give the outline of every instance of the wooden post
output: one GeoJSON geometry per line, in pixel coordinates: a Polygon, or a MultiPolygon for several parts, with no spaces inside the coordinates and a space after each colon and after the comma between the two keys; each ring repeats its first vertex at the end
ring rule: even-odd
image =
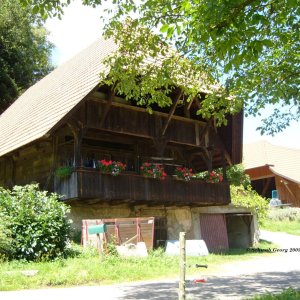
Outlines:
{"type": "Polygon", "coordinates": [[[101,238],[99,233],[97,233],[98,250],[100,258],[103,259],[103,255],[102,246],[101,238]]]}
{"type": "Polygon", "coordinates": [[[180,300],[184,300],[186,299],[185,288],[185,275],[186,261],[185,236],[185,232],[180,232],[179,240],[180,246],[180,250],[179,265],[180,269],[179,278],[179,295],[178,299],[180,300]]]}

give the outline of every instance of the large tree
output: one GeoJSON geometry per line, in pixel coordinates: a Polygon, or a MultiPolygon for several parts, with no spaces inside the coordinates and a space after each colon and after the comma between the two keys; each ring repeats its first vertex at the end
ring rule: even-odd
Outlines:
{"type": "Polygon", "coordinates": [[[47,39],[47,34],[46,30],[42,25],[42,19],[32,13],[31,7],[22,7],[18,0],[1,0],[0,19],[0,114],[26,89],[48,73],[52,69],[50,60],[52,45],[47,39]]]}
{"type": "MultiPolygon", "coordinates": [[[[222,114],[239,110],[244,106],[246,114],[256,115],[269,104],[274,104],[273,114],[264,120],[261,128],[262,132],[272,134],[283,129],[293,120],[300,120],[299,80],[300,55],[299,31],[300,0],[192,0],[143,0],[139,1],[127,0],[82,0],[83,4],[94,5],[111,2],[111,17],[106,28],[108,35],[113,35],[117,41],[121,43],[122,54],[127,54],[124,59],[117,54],[106,62],[112,67],[116,66],[118,71],[122,70],[121,63],[134,77],[152,79],[155,74],[159,79],[156,86],[150,79],[151,85],[145,83],[141,92],[137,93],[136,80],[126,78],[126,84],[132,84],[133,89],[118,85],[120,78],[118,73],[114,72],[109,79],[111,83],[116,83],[116,87],[130,96],[139,94],[143,97],[146,93],[155,95],[158,90],[166,91],[163,102],[169,104],[168,97],[170,82],[176,72],[178,78],[184,78],[186,74],[184,67],[170,69],[171,64],[176,67],[179,58],[175,55],[164,60],[164,67],[168,66],[169,71],[164,73],[162,69],[151,74],[146,69],[138,70],[144,52],[156,61],[166,52],[165,42],[176,50],[183,58],[187,58],[197,71],[202,71],[207,80],[207,87],[215,86],[215,81],[222,82],[223,90],[207,89],[212,93],[203,103],[200,112],[205,118],[213,116],[222,122],[222,114]],[[128,16],[132,16],[130,22],[124,20],[128,16]],[[147,30],[152,31],[152,38],[147,30]],[[230,93],[230,97],[224,93],[230,93]]],[[[35,10],[52,15],[63,11],[60,0],[29,0],[35,6],[35,10]]],[[[196,93],[195,85],[190,95],[196,93]]]]}

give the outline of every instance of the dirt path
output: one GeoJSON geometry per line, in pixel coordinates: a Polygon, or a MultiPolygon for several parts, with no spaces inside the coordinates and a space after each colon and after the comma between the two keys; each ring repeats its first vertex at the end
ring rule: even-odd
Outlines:
{"type": "MultiPolygon", "coordinates": [[[[248,261],[231,264],[226,264],[213,276],[209,276],[207,284],[197,284],[187,281],[186,287],[187,295],[187,299],[240,299],[267,292],[279,292],[283,289],[290,287],[300,289],[300,252],[290,252],[291,247],[300,249],[300,237],[290,235],[282,233],[274,233],[262,231],[261,238],[277,244],[278,246],[276,255],[261,257],[248,261]],[[282,249],[290,249],[286,252],[282,249]]],[[[158,281],[137,282],[129,284],[122,284],[107,286],[100,286],[65,288],[57,289],[17,291],[11,292],[0,292],[0,300],[15,300],[19,299],[26,300],[63,300],[67,299],[78,300],[92,299],[111,300],[149,300],[147,299],[160,300],[177,299],[177,291],[178,283],[173,280],[162,280],[158,281]]]]}

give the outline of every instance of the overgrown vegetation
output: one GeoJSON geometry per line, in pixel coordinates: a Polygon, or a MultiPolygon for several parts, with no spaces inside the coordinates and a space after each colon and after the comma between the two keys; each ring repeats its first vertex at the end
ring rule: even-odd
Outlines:
{"type": "Polygon", "coordinates": [[[6,216],[0,211],[0,261],[8,258],[12,256],[11,241],[12,243],[11,237],[11,233],[9,229],[9,224],[6,216]]]}
{"type": "Polygon", "coordinates": [[[241,164],[237,164],[230,167],[228,167],[226,171],[227,179],[231,185],[238,186],[242,185],[243,186],[246,188],[251,184],[251,180],[249,176],[250,175],[245,174],[245,170],[243,165],[241,164]]]}
{"type": "MultiPolygon", "coordinates": [[[[26,262],[22,261],[2,262],[0,265],[0,290],[10,290],[36,288],[56,286],[67,286],[89,284],[107,284],[152,279],[177,277],[179,270],[179,260],[178,256],[167,256],[162,249],[155,250],[150,252],[148,257],[144,258],[122,258],[116,255],[106,255],[102,261],[95,248],[82,248],[76,244],[67,250],[69,255],[67,259],[62,258],[49,262],[26,262]],[[39,272],[34,276],[28,278],[19,272],[23,270],[36,270],[39,272]]],[[[221,254],[211,254],[205,257],[187,257],[187,265],[194,265],[198,263],[208,264],[209,268],[200,272],[204,275],[215,274],[223,264],[250,259],[259,256],[273,255],[269,253],[255,253],[244,249],[236,250],[221,254]]],[[[187,268],[187,276],[199,273],[199,269],[193,268],[187,268]]],[[[260,248],[275,246],[271,244],[259,244],[260,248]]]]}
{"type": "Polygon", "coordinates": [[[257,215],[257,217],[259,224],[262,224],[264,218],[266,217],[268,209],[268,203],[266,199],[261,196],[249,186],[246,188],[243,186],[237,186],[231,185],[230,187],[231,195],[231,199],[232,203],[236,206],[240,206],[248,208],[255,214],[257,215]]]}
{"type": "Polygon", "coordinates": [[[257,217],[258,221],[261,226],[263,219],[267,216],[268,208],[268,201],[263,197],[259,195],[256,191],[252,189],[250,177],[246,174],[243,165],[240,164],[229,167],[226,171],[227,178],[230,184],[231,200],[234,205],[237,206],[249,208],[257,217]]]}
{"type": "MultiPolygon", "coordinates": [[[[23,259],[29,261],[54,259],[63,255],[69,238],[70,228],[70,221],[66,216],[68,209],[66,205],[59,201],[58,195],[54,194],[49,194],[45,191],[40,191],[37,184],[22,186],[15,186],[11,191],[0,188],[0,206],[6,223],[4,225],[11,233],[10,255],[17,259],[23,259]]],[[[5,234],[6,238],[2,239],[7,242],[8,234],[5,234]]]]}
{"type": "Polygon", "coordinates": [[[300,235],[300,208],[285,208],[281,209],[277,208],[279,209],[270,209],[268,212],[267,216],[263,222],[262,227],[263,229],[278,232],[284,232],[295,235],[300,235]]]}

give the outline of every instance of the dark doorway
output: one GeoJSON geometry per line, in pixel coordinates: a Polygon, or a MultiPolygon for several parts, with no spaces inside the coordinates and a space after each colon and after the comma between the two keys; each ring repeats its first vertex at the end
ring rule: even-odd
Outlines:
{"type": "Polygon", "coordinates": [[[246,248],[252,245],[251,234],[251,225],[253,217],[252,215],[246,214],[226,214],[226,223],[228,236],[229,248],[246,248]]]}
{"type": "Polygon", "coordinates": [[[154,226],[154,248],[163,247],[165,247],[165,245],[167,238],[167,219],[164,217],[155,217],[154,226]]]}

